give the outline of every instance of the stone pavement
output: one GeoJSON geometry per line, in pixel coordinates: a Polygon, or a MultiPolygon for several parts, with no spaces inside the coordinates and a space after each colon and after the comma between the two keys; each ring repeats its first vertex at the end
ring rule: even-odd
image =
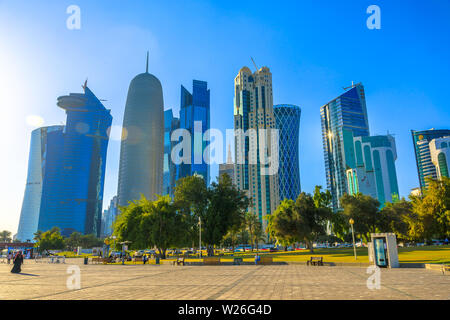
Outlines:
{"type": "Polygon", "coordinates": [[[365,283],[370,275],[366,273],[366,268],[354,267],[309,267],[301,265],[242,266],[182,266],[160,265],[83,265],[80,259],[67,259],[65,264],[50,264],[28,261],[23,265],[22,274],[10,274],[11,265],[0,264],[0,300],[9,299],[77,299],[81,300],[98,299],[165,299],[169,300],[184,299],[192,300],[229,299],[243,300],[251,299],[377,299],[450,299],[450,277],[438,272],[422,269],[381,269],[381,288],[370,290],[365,283]],[[72,290],[68,289],[66,283],[69,276],[66,269],[72,264],[79,265],[81,273],[81,289],[72,290]]]}

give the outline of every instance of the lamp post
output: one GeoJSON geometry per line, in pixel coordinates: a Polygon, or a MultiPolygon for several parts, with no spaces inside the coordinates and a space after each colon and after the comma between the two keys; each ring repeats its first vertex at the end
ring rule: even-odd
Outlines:
{"type": "Polygon", "coordinates": [[[354,221],[351,217],[349,221],[349,222],[351,226],[352,232],[353,245],[354,253],[355,260],[357,260],[356,248],[355,245],[354,228],[353,227],[354,221]]]}
{"type": "Polygon", "coordinates": [[[126,244],[131,243],[131,241],[124,241],[119,243],[122,244],[122,265],[124,265],[125,254],[125,250],[126,244]]]}
{"type": "Polygon", "coordinates": [[[201,218],[199,215],[199,224],[198,222],[199,226],[199,259],[201,259],[201,218]]]}

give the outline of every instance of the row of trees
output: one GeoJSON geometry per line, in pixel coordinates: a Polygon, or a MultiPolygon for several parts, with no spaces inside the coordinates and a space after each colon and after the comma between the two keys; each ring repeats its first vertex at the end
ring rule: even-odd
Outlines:
{"type": "Polygon", "coordinates": [[[198,243],[199,229],[201,224],[202,243],[206,245],[209,256],[214,255],[214,245],[229,244],[233,246],[246,235],[252,244],[257,244],[263,233],[261,226],[257,218],[246,213],[250,201],[243,192],[233,185],[230,177],[225,174],[220,177],[218,182],[213,182],[210,187],[206,187],[203,178],[194,175],[179,179],[175,187],[173,200],[168,196],[158,196],[155,201],[151,201],[142,196],[140,200],[130,202],[128,206],[120,208],[121,213],[113,226],[113,234],[116,238],[116,245],[124,241],[131,241],[129,248],[134,249],[156,247],[161,257],[165,258],[167,249],[175,247],[195,247],[198,243]]]}
{"type": "Polygon", "coordinates": [[[78,232],[74,232],[67,238],[63,237],[60,233],[60,228],[55,227],[45,232],[37,231],[34,235],[35,247],[38,247],[40,252],[51,250],[73,250],[80,246],[80,247],[85,248],[101,247],[103,245],[103,241],[92,234],[84,235],[78,232]]]}
{"type": "Polygon", "coordinates": [[[312,252],[311,242],[324,237],[327,225],[331,225],[333,234],[341,240],[348,241],[350,236],[350,219],[354,219],[354,230],[357,236],[366,242],[370,241],[370,234],[378,232],[394,232],[400,241],[429,241],[433,239],[441,239],[450,237],[450,179],[445,177],[441,180],[429,180],[428,188],[420,196],[410,196],[410,200],[402,199],[393,203],[386,203],[380,210],[380,203],[375,199],[369,196],[361,194],[351,195],[346,194],[339,200],[344,210],[332,214],[331,205],[331,196],[329,191],[322,192],[321,187],[317,186],[313,195],[302,192],[296,200],[283,200],[272,216],[267,216],[268,222],[267,231],[273,240],[282,245],[288,245],[303,241],[312,252]]]}

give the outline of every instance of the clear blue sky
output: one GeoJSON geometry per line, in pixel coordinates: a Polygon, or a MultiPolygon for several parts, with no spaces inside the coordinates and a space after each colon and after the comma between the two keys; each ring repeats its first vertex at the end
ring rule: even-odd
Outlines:
{"type": "MultiPolygon", "coordinates": [[[[254,58],[259,67],[268,66],[273,74],[274,104],[287,103],[299,105],[302,110],[300,129],[300,169],[302,189],[311,193],[316,184],[325,185],[324,164],[321,136],[319,108],[343,92],[342,87],[361,81],[365,85],[371,134],[395,133],[398,151],[397,170],[401,196],[407,196],[411,188],[419,186],[410,129],[450,128],[449,88],[450,60],[450,2],[443,0],[419,1],[395,1],[365,0],[343,1],[287,1],[37,1],[0,0],[0,149],[2,153],[0,163],[0,228],[16,232],[26,180],[30,133],[34,128],[26,118],[33,114],[43,118],[43,125],[65,123],[65,112],[56,106],[56,97],[73,92],[81,92],[81,85],[88,76],[89,86],[99,98],[107,99],[105,106],[111,109],[115,126],[121,126],[129,82],[135,75],[144,71],[146,50],[150,50],[150,71],[162,81],[166,109],[172,107],[179,113],[180,85],[191,88],[193,78],[207,81],[211,90],[211,126],[224,130],[233,126],[233,81],[239,69],[245,65],[253,69],[249,56],[254,58]],[[381,30],[369,30],[366,26],[366,8],[373,3],[381,7],[381,30]],[[81,30],[66,29],[66,8],[74,3],[81,8],[81,30]]],[[[120,142],[113,139],[109,144],[104,200],[104,207],[116,193],[120,142]]],[[[217,176],[217,166],[213,166],[212,174],[217,176]]]]}

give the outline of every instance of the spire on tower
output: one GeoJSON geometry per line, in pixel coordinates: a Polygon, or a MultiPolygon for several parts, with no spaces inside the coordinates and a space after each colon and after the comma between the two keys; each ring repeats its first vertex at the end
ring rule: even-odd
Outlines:
{"type": "Polygon", "coordinates": [[[233,163],[232,160],[231,147],[229,143],[228,148],[228,153],[227,160],[227,164],[231,164],[233,163]]]}
{"type": "Polygon", "coordinates": [[[148,73],[148,65],[149,55],[149,51],[147,51],[146,66],[146,73],[148,73]]]}

